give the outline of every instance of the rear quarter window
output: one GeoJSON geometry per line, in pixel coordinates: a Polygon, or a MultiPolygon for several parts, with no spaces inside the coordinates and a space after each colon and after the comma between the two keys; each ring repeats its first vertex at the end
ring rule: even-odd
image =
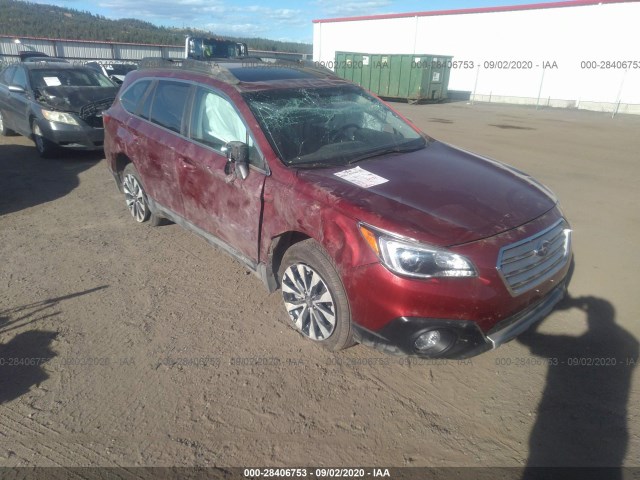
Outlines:
{"type": "Polygon", "coordinates": [[[145,97],[145,94],[152,80],[142,80],[137,82],[136,82],[128,88],[120,97],[120,101],[123,108],[130,113],[135,114],[139,112],[142,101],[145,97]]]}
{"type": "Polygon", "coordinates": [[[16,68],[15,66],[8,66],[0,75],[0,83],[4,84],[5,85],[10,85],[16,68]]]}

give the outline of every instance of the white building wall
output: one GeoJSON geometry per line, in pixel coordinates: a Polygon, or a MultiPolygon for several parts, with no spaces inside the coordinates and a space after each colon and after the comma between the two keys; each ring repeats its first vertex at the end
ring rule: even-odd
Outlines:
{"type": "Polygon", "coordinates": [[[618,112],[640,113],[640,41],[637,33],[640,16],[640,2],[632,2],[514,11],[427,16],[314,23],[314,60],[327,63],[334,60],[336,50],[368,53],[452,55],[456,61],[472,61],[474,68],[453,68],[448,89],[470,92],[478,100],[576,107],[608,111],[618,108],[618,112]],[[635,69],[632,63],[626,68],[584,68],[583,61],[625,61],[636,62],[635,69]],[[485,61],[531,62],[531,69],[502,69],[485,61]],[[557,68],[542,69],[545,62],[557,63],[557,68]]]}

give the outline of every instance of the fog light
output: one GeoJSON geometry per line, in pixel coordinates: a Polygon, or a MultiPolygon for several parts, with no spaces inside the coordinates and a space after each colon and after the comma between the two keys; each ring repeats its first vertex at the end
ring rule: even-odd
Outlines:
{"type": "Polygon", "coordinates": [[[424,332],[417,336],[414,342],[414,348],[417,353],[431,356],[444,353],[447,350],[455,343],[455,336],[451,331],[444,329],[439,330],[432,330],[424,332]]]}
{"type": "Polygon", "coordinates": [[[441,336],[439,330],[434,330],[429,332],[424,333],[417,338],[415,342],[415,346],[418,351],[426,351],[431,349],[439,343],[441,336]]]}

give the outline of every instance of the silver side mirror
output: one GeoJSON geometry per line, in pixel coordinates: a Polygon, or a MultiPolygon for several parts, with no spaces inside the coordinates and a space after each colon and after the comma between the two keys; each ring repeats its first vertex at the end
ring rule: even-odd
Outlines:
{"type": "Polygon", "coordinates": [[[225,166],[225,173],[230,174],[236,173],[234,174],[243,180],[247,178],[249,174],[249,165],[248,161],[249,157],[249,149],[247,144],[239,141],[231,141],[226,144],[224,148],[227,158],[227,162],[225,166]]]}
{"type": "Polygon", "coordinates": [[[9,85],[8,88],[9,91],[15,93],[24,93],[26,92],[24,88],[16,85],[9,85]]]}

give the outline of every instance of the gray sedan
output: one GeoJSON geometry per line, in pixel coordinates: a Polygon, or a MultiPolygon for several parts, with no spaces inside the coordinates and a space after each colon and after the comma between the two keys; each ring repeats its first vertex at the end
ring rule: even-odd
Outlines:
{"type": "Polygon", "coordinates": [[[118,86],[105,76],[88,68],[65,63],[48,61],[13,63],[0,72],[0,135],[7,135],[15,132],[33,139],[38,152],[44,157],[51,155],[60,147],[94,150],[103,148],[103,135],[102,112],[110,106],[118,90],[118,86]]]}

